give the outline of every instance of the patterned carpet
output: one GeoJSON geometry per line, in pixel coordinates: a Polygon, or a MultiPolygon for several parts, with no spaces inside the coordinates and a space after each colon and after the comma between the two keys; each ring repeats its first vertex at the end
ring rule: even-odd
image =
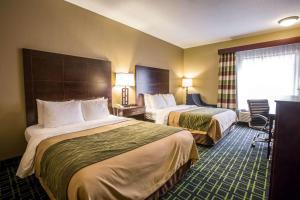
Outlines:
{"type": "MultiPolygon", "coordinates": [[[[255,148],[251,148],[251,141],[256,131],[238,125],[237,128],[216,145],[210,148],[198,146],[198,149],[201,156],[200,160],[174,188],[161,198],[164,200],[171,200],[204,199],[211,200],[209,199],[220,200],[227,199],[231,200],[244,199],[262,200],[267,198],[269,170],[269,163],[266,157],[267,150],[266,145],[262,143],[258,144],[255,148]]],[[[16,178],[15,174],[20,158],[16,158],[0,162],[0,199],[49,199],[34,176],[24,179],[16,178]]]]}
{"type": "Polygon", "coordinates": [[[201,159],[189,172],[183,181],[176,185],[176,187],[165,195],[162,199],[166,200],[205,199],[223,200],[224,199],[232,200],[241,199],[249,199],[258,200],[267,199],[268,186],[269,182],[269,163],[266,157],[267,149],[267,145],[263,143],[257,143],[256,148],[251,148],[251,143],[256,131],[242,126],[236,126],[238,127],[227,136],[219,143],[211,148],[198,147],[201,159]]]}

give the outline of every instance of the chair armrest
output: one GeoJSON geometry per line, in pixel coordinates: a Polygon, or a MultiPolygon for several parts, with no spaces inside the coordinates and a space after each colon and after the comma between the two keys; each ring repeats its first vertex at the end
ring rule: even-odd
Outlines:
{"type": "Polygon", "coordinates": [[[251,116],[254,117],[255,117],[263,119],[267,124],[269,120],[268,119],[268,118],[262,115],[258,114],[255,114],[251,116]]]}

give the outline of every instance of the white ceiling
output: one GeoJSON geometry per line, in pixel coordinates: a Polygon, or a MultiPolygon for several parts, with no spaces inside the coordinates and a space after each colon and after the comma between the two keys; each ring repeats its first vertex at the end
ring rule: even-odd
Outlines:
{"type": "Polygon", "coordinates": [[[284,28],[279,27],[277,21],[282,18],[293,15],[300,15],[300,0],[65,0],[67,1],[94,12],[119,22],[180,47],[185,48],[238,38],[247,35],[273,31],[284,28]]]}

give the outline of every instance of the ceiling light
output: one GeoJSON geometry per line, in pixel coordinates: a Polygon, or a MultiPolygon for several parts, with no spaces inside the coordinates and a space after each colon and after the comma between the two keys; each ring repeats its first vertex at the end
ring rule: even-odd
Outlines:
{"type": "Polygon", "coordinates": [[[295,24],[295,22],[296,24],[299,18],[299,16],[289,16],[291,17],[287,17],[280,20],[277,22],[282,26],[290,26],[295,24]]]}

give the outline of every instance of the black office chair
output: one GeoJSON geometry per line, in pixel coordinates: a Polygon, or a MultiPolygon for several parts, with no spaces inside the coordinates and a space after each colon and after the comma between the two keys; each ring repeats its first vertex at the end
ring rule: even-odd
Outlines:
{"type": "Polygon", "coordinates": [[[187,94],[187,99],[186,104],[189,105],[205,106],[210,107],[217,107],[217,105],[210,104],[206,103],[202,100],[201,95],[198,93],[194,93],[196,94],[187,94]]]}
{"type": "Polygon", "coordinates": [[[249,127],[260,131],[253,139],[251,147],[255,147],[256,142],[267,142],[268,144],[268,152],[269,152],[271,137],[269,134],[269,111],[270,109],[269,104],[267,99],[257,99],[253,100],[247,100],[248,106],[249,106],[250,116],[251,119],[249,123],[249,127]],[[263,134],[262,133],[269,135],[266,137],[259,137],[263,134]]]}

